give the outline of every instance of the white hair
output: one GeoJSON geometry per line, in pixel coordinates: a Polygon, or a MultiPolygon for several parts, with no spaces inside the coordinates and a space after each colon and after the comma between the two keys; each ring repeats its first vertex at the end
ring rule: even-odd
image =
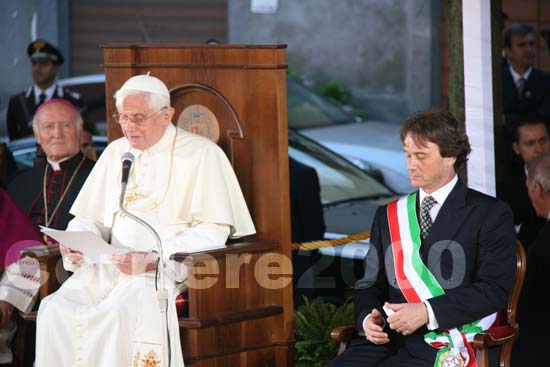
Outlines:
{"type": "Polygon", "coordinates": [[[155,110],[159,110],[165,107],[170,107],[170,98],[159,94],[137,90],[128,89],[122,90],[118,89],[114,95],[116,107],[118,111],[122,106],[122,104],[126,97],[134,95],[145,95],[146,102],[151,109],[155,110]]]}
{"type": "Polygon", "coordinates": [[[538,157],[529,165],[528,170],[528,177],[527,182],[529,190],[532,191],[536,185],[534,184],[539,184],[541,188],[544,193],[550,193],[550,153],[545,153],[538,157]]]}
{"type": "MultiPolygon", "coordinates": [[[[76,117],[75,119],[77,132],[78,134],[83,128],[83,126],[84,122],[81,113],[76,107],[72,110],[76,117]]],[[[32,126],[34,134],[38,133],[38,123],[37,119],[38,115],[42,110],[40,110],[34,116],[32,120],[32,126]]],[[[48,108],[48,106],[45,106],[44,109],[48,108]]],[[[52,103],[53,106],[57,103],[52,103]]],[[[58,103],[58,104],[63,105],[62,103],[58,103]]]]}

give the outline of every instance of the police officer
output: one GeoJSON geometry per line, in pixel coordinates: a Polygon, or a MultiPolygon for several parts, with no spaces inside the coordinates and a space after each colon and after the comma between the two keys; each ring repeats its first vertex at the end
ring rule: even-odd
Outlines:
{"type": "Polygon", "coordinates": [[[82,112],[84,108],[84,103],[79,94],[66,88],[59,86],[56,82],[56,77],[64,60],[63,56],[59,50],[47,41],[39,39],[29,44],[27,52],[32,64],[32,77],[35,85],[10,98],[7,111],[7,129],[10,140],[17,139],[33,135],[32,124],[32,119],[37,108],[41,104],[53,98],[61,98],[69,100],[72,103],[82,112]]]}

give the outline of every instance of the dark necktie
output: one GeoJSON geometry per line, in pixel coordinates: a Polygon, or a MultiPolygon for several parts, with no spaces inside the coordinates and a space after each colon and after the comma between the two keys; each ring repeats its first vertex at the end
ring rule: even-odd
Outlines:
{"type": "Polygon", "coordinates": [[[39,106],[45,102],[46,98],[46,97],[45,93],[41,93],[39,96],[39,101],[36,107],[38,108],[39,106]]]}
{"type": "Polygon", "coordinates": [[[522,77],[520,78],[519,78],[517,83],[518,93],[521,98],[523,96],[523,92],[525,87],[526,79],[522,77]]]}
{"type": "Polygon", "coordinates": [[[438,202],[431,196],[427,196],[422,200],[421,207],[421,215],[420,219],[421,233],[422,240],[425,240],[428,236],[433,223],[429,212],[432,208],[438,202]]]}

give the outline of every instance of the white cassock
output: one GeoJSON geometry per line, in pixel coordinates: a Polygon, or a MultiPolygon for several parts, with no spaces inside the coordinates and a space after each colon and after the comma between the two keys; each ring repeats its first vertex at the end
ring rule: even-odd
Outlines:
{"type": "MultiPolygon", "coordinates": [[[[120,192],[121,156],[130,150],[136,157],[128,183],[126,208],[152,225],[161,237],[165,259],[177,252],[201,251],[225,246],[227,237],[240,237],[253,234],[255,230],[236,177],[223,151],[209,140],[176,128],[170,124],[161,139],[152,147],[143,151],[131,148],[125,137],[112,142],[103,153],[85,183],[71,210],[75,217],[69,224],[68,230],[92,230],[115,246],[134,251],[155,251],[155,240],[147,230],[133,220],[119,213],[118,206],[120,192]]],[[[107,260],[100,265],[84,264],[77,269],[64,260],[65,268],[76,271],[57,292],[43,300],[38,313],[36,367],[57,366],[117,367],[168,366],[162,360],[162,341],[160,312],[154,285],[154,271],[132,277],[121,273],[107,260]]],[[[187,271],[184,265],[168,260],[165,272],[169,295],[168,326],[170,333],[171,367],[183,366],[177,318],[174,299],[185,286],[187,271]]]]}

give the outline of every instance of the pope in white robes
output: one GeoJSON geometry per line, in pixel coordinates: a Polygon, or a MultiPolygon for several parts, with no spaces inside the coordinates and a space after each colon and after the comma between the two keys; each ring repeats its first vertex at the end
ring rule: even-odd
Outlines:
{"type": "Polygon", "coordinates": [[[128,183],[125,208],[152,225],[161,238],[166,265],[165,274],[169,296],[168,316],[170,367],[184,366],[174,299],[185,286],[187,271],[184,265],[168,260],[173,253],[200,251],[223,247],[228,237],[240,237],[253,234],[255,230],[236,177],[223,151],[210,140],[174,127],[171,122],[174,111],[170,106],[169,91],[160,80],[148,75],[131,77],[115,95],[119,121],[125,136],[111,143],[100,157],[71,209],[74,218],[66,230],[90,230],[121,250],[119,255],[107,255],[101,264],[88,264],[80,253],[62,246],[64,266],[74,273],[57,292],[43,300],[38,312],[36,366],[106,366],[169,366],[163,359],[161,316],[155,286],[155,271],[158,258],[155,239],[145,228],[120,212],[118,207],[121,184],[121,155],[130,151],[135,157],[128,183]]]}

